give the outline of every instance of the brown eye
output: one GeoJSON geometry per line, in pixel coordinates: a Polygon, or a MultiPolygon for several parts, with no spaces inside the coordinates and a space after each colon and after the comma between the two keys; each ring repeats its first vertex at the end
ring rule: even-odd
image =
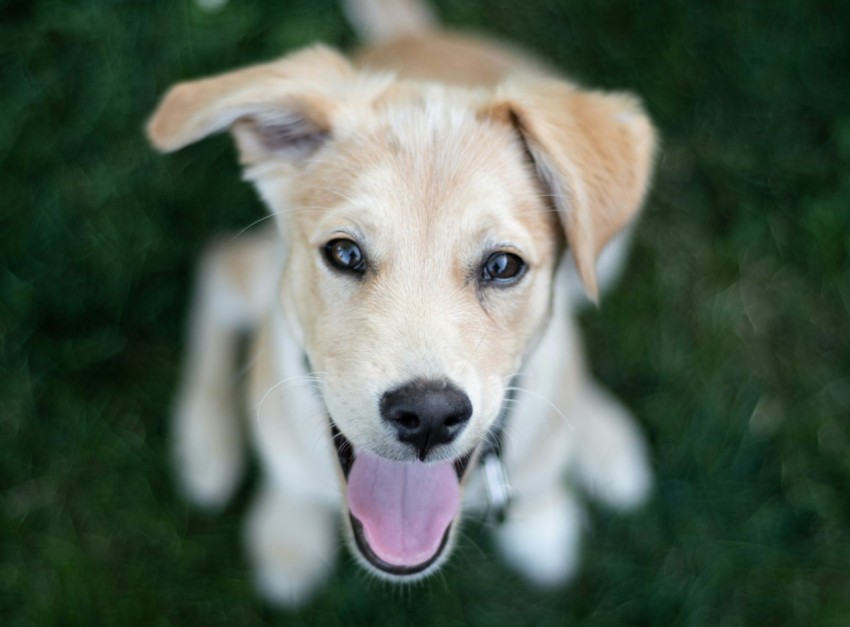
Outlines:
{"type": "Polygon", "coordinates": [[[357,243],[349,239],[339,238],[330,241],[324,247],[324,256],[331,266],[338,270],[357,274],[361,274],[365,271],[366,267],[365,257],[357,243]]]}
{"type": "Polygon", "coordinates": [[[502,252],[498,252],[489,256],[482,267],[481,274],[481,283],[499,286],[507,286],[516,283],[522,276],[527,266],[523,260],[518,256],[512,253],[502,252]]]}

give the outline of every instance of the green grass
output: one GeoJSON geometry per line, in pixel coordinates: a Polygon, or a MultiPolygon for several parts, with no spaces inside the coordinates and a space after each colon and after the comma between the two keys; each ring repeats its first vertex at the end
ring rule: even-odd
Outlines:
{"type": "Polygon", "coordinates": [[[753,3],[499,0],[438,3],[447,23],[500,34],[535,49],[587,84],[641,93],[664,138],[664,148],[627,277],[601,309],[583,316],[594,371],[637,413],[651,440],[658,485],[653,502],[636,516],[615,515],[592,506],[582,575],[570,589],[546,592],[531,589],[499,562],[481,529],[471,526],[446,572],[416,588],[399,590],[369,580],[346,557],[316,601],[296,615],[273,611],[256,600],[239,543],[239,524],[250,487],[220,516],[193,511],[176,494],[167,462],[167,422],[182,349],[183,323],[193,261],[205,240],[225,228],[246,226],[263,213],[252,191],[240,182],[230,142],[220,137],[163,159],[145,144],[140,127],[164,90],[175,81],[269,58],[318,38],[345,47],[355,39],[331,0],[232,0],[222,13],[206,15],[186,0],[0,3],[0,560],[0,620],[6,625],[302,624],[307,625],[850,625],[850,109],[850,4],[836,1],[753,3]]]}

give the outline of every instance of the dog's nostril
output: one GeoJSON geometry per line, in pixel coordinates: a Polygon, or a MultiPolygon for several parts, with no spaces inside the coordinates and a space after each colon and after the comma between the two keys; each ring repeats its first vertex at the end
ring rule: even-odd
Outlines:
{"type": "Polygon", "coordinates": [[[403,412],[394,418],[394,419],[398,424],[407,429],[415,429],[419,427],[420,423],[419,417],[416,414],[408,412],[403,412]]]}
{"type": "Polygon", "coordinates": [[[465,418],[459,415],[452,415],[445,419],[444,424],[447,427],[453,427],[459,424],[465,420],[465,418]]]}

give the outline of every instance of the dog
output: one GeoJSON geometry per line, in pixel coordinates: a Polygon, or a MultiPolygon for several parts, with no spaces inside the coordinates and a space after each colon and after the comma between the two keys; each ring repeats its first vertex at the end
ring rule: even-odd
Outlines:
{"type": "Polygon", "coordinates": [[[350,57],[318,44],[279,60],[177,85],[166,94],[146,126],[151,143],[163,153],[177,150],[219,131],[232,133],[245,174],[271,212],[276,228],[216,243],[204,254],[190,320],[187,361],[174,424],[176,466],[184,492],[197,504],[222,507],[237,487],[244,461],[243,430],[249,433],[260,460],[262,478],[244,530],[260,593],[273,602],[296,607],[315,593],[333,565],[340,524],[354,557],[371,573],[396,582],[416,581],[437,571],[449,558],[465,513],[488,510],[502,521],[492,525],[495,543],[506,560],[534,583],[550,587],[569,580],[577,568],[583,517],[576,487],[614,508],[629,509],[645,502],[653,486],[646,445],[630,413],[593,381],[584,364],[574,313],[614,280],[650,182],[657,139],[652,123],[634,95],[583,90],[528,54],[489,40],[442,31],[426,6],[414,0],[348,0],[344,8],[369,46],[350,57]],[[247,429],[238,420],[238,342],[245,330],[252,332],[247,429]]]}

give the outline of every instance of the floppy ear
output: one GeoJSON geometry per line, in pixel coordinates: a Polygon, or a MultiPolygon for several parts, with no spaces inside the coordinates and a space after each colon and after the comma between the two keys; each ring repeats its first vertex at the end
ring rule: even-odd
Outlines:
{"type": "Polygon", "coordinates": [[[216,132],[232,129],[236,138],[242,163],[252,163],[268,157],[302,157],[319,147],[328,136],[334,106],[333,91],[341,79],[351,79],[355,73],[348,61],[335,51],[322,46],[314,46],[275,61],[204,79],[181,83],[171,88],[147,124],[148,137],[155,147],[164,152],[174,151],[216,132]]]}
{"type": "Polygon", "coordinates": [[[539,174],[554,195],[554,203],[566,233],[568,244],[586,292],[592,300],[598,301],[598,288],[595,265],[596,259],[608,241],[631,221],[639,210],[650,180],[656,142],[655,131],[637,99],[629,95],[583,91],[564,81],[537,79],[522,83],[510,81],[498,88],[496,103],[489,112],[489,116],[514,124],[522,136],[539,174]]]}

